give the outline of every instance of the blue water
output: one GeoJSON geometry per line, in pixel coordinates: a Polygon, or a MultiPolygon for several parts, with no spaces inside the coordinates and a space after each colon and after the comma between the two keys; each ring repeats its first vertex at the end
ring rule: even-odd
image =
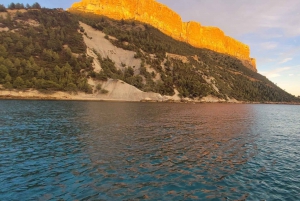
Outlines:
{"type": "Polygon", "coordinates": [[[300,194],[300,106],[284,105],[212,104],[129,103],[50,101],[27,101],[1,100],[0,108],[0,200],[199,200],[299,200],[300,194]]]}

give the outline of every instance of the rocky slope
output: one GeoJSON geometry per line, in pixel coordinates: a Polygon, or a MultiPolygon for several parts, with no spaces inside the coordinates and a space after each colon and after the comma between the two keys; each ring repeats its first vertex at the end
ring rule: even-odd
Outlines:
{"type": "Polygon", "coordinates": [[[299,102],[299,100],[281,89],[265,77],[248,68],[246,62],[234,56],[223,54],[203,48],[197,48],[168,36],[152,26],[136,21],[117,20],[84,12],[74,14],[57,9],[29,9],[27,10],[10,10],[0,15],[5,17],[0,18],[0,98],[14,98],[80,100],[142,101],[240,102],[299,102]]]}
{"type": "Polygon", "coordinates": [[[135,20],[149,24],[153,26],[169,36],[177,40],[186,42],[196,47],[209,49],[221,53],[228,54],[243,60],[246,66],[256,72],[256,66],[255,59],[250,58],[250,50],[248,46],[230,37],[225,35],[223,31],[215,27],[206,27],[197,22],[182,22],[181,17],[176,13],[164,5],[153,0],[142,0],[144,1],[136,0],[82,0],[81,2],[75,3],[72,6],[68,11],[79,11],[92,13],[109,17],[118,20],[124,19],[125,20],[135,20]]]}

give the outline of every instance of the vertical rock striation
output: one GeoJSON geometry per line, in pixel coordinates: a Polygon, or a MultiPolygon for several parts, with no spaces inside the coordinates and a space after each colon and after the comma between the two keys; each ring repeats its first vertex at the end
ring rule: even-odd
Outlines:
{"type": "Polygon", "coordinates": [[[157,28],[164,33],[177,40],[186,42],[198,48],[206,48],[220,53],[224,53],[238,58],[243,60],[244,64],[254,71],[257,71],[256,66],[255,59],[250,58],[250,50],[248,46],[230,37],[225,35],[223,31],[216,27],[211,27],[201,26],[201,24],[197,22],[182,22],[181,17],[176,13],[166,6],[153,0],[82,0],[81,2],[75,3],[72,6],[69,10],[94,13],[95,14],[103,15],[118,20],[135,20],[149,24],[157,28]]]}

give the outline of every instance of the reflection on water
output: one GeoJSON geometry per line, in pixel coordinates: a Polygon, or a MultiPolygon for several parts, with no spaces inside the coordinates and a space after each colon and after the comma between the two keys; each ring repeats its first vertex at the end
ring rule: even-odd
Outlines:
{"type": "Polygon", "coordinates": [[[228,189],[226,185],[226,177],[235,173],[246,162],[256,154],[255,145],[253,141],[255,137],[249,130],[253,122],[254,115],[250,107],[243,105],[223,105],[217,104],[197,105],[175,104],[151,104],[121,103],[113,104],[102,103],[108,105],[95,108],[94,104],[86,105],[87,119],[92,118],[89,135],[84,136],[80,139],[89,145],[85,150],[90,157],[92,164],[96,167],[102,167],[97,171],[106,178],[106,184],[97,190],[105,193],[109,197],[121,196],[121,198],[144,197],[151,199],[161,198],[166,199],[192,199],[223,197],[230,196],[236,189],[228,189]]]}
{"type": "Polygon", "coordinates": [[[18,200],[22,198],[38,200],[64,199],[69,200],[130,200],[134,199],[159,200],[186,200],[221,199],[228,200],[245,199],[249,200],[266,199],[295,199],[299,190],[299,163],[299,126],[294,124],[297,113],[297,106],[238,105],[232,104],[174,104],[83,102],[37,101],[0,101],[0,110],[4,112],[0,117],[0,168],[0,180],[4,187],[0,191],[0,200],[18,200]],[[290,116],[283,121],[284,116],[290,116]],[[289,122],[289,128],[284,127],[289,122]],[[292,143],[288,138],[293,139],[292,143]]]}

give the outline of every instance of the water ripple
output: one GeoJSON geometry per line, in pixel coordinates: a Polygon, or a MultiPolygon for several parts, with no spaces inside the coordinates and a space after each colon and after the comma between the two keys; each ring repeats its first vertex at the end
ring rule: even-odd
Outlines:
{"type": "Polygon", "coordinates": [[[0,191],[0,200],[92,200],[246,200],[297,200],[300,190],[299,126],[296,122],[300,113],[299,107],[295,106],[244,105],[224,104],[169,104],[123,103],[75,102],[51,101],[0,101],[1,114],[0,119],[0,182],[2,187],[0,191]]]}

